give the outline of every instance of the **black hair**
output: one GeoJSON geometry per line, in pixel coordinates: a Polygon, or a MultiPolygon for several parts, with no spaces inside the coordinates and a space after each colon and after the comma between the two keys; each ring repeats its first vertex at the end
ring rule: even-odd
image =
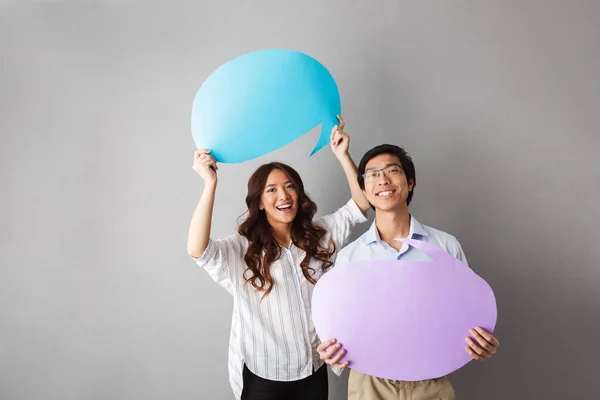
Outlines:
{"type": "Polygon", "coordinates": [[[365,187],[364,182],[364,176],[366,164],[375,157],[382,154],[389,154],[397,157],[404,172],[408,183],[412,182],[413,188],[407,196],[407,206],[411,202],[416,184],[416,176],[414,164],[409,154],[402,148],[398,146],[389,144],[381,144],[367,151],[362,158],[358,166],[358,184],[363,191],[365,187]]]}

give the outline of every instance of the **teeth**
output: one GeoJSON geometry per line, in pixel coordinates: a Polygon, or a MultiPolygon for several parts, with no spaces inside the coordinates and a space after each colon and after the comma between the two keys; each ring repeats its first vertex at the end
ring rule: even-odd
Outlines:
{"type": "Polygon", "coordinates": [[[386,191],[378,193],[378,196],[385,197],[391,196],[390,195],[394,192],[392,191],[386,191]]]}
{"type": "Polygon", "coordinates": [[[291,205],[286,205],[282,206],[276,207],[281,210],[283,209],[286,209],[291,208],[291,205]]]}

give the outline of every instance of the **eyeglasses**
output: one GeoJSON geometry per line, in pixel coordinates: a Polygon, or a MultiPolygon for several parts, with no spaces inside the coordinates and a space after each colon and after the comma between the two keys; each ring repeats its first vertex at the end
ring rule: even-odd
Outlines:
{"type": "Polygon", "coordinates": [[[365,182],[371,182],[375,181],[380,178],[382,173],[388,176],[392,176],[399,175],[403,170],[401,166],[397,164],[392,164],[383,168],[374,170],[370,170],[363,174],[363,178],[365,182]]]}

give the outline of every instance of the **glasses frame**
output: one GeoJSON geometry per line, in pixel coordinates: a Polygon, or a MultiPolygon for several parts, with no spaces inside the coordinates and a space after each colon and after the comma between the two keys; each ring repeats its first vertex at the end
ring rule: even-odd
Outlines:
{"type": "Polygon", "coordinates": [[[404,170],[401,165],[400,165],[396,163],[393,163],[379,169],[370,170],[362,175],[364,182],[373,182],[379,179],[380,178],[382,173],[385,175],[389,176],[393,176],[396,174],[390,174],[388,170],[391,168],[395,167],[399,169],[400,171],[404,171],[404,170]],[[377,172],[377,176],[372,179],[367,179],[367,174],[370,174],[375,172],[377,172]]]}

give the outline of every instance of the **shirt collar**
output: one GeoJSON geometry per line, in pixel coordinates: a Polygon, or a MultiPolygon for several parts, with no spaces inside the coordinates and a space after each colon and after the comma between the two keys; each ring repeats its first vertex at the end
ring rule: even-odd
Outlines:
{"type": "MultiPolygon", "coordinates": [[[[422,236],[428,236],[428,234],[421,223],[419,223],[415,217],[411,215],[409,233],[408,237],[413,238],[417,235],[422,236]]],[[[376,221],[374,221],[368,231],[365,232],[362,237],[363,243],[367,244],[371,244],[377,242],[381,240],[379,233],[376,226],[376,221]]]]}

